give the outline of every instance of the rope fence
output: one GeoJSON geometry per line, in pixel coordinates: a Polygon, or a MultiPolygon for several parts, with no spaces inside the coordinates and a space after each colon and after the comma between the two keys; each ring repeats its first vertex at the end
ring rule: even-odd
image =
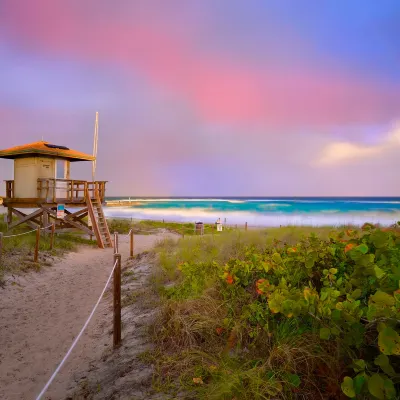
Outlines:
{"type": "Polygon", "coordinates": [[[112,277],[114,277],[114,347],[120,346],[121,338],[121,263],[121,255],[115,253],[114,257],[115,261],[105,285],[98,299],[85,323],[63,358],[35,400],[41,400],[43,396],[46,392],[65,363],[89,324],[109,284],[112,277]]]}
{"type": "Polygon", "coordinates": [[[12,235],[7,235],[5,236],[1,231],[0,234],[0,263],[2,263],[3,251],[3,243],[4,239],[10,239],[26,235],[31,233],[36,232],[36,237],[34,253],[34,259],[33,261],[37,263],[38,261],[39,254],[40,232],[43,230],[47,231],[50,227],[51,229],[50,248],[51,251],[53,249],[54,245],[54,240],[55,226],[54,224],[50,224],[49,226],[43,227],[38,226],[36,229],[18,234],[12,235]]]}
{"type": "MultiPolygon", "coordinates": [[[[19,233],[21,234],[9,235],[6,236],[2,235],[3,239],[10,238],[21,236],[32,233],[37,231],[37,229],[33,229],[33,230],[27,232],[19,233]]],[[[53,224],[48,225],[50,226],[39,228],[41,230],[45,230],[51,228],[53,224]]]]}

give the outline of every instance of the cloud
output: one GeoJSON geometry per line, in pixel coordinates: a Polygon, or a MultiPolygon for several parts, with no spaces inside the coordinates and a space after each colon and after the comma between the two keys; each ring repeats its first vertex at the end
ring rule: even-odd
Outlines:
{"type": "Polygon", "coordinates": [[[112,12],[93,3],[96,12],[92,15],[88,6],[81,2],[57,2],[46,0],[39,0],[21,4],[17,1],[6,1],[0,18],[3,34],[19,46],[47,57],[67,57],[79,63],[93,67],[112,65],[135,76],[139,76],[161,90],[166,90],[178,96],[206,123],[261,124],[268,126],[290,127],[323,125],[384,123],[399,116],[400,93],[398,83],[375,80],[343,65],[324,60],[293,31],[285,31],[285,55],[290,58],[283,61],[281,41],[265,40],[267,31],[261,30],[248,39],[249,43],[258,38],[259,45],[244,56],[234,49],[235,38],[224,40],[226,44],[216,51],[213,44],[219,31],[204,32],[208,16],[194,20],[194,12],[178,13],[176,18],[150,7],[147,13],[145,7],[139,14],[127,3],[112,12]],[[304,50],[298,54],[297,48],[304,50]]]}
{"type": "Polygon", "coordinates": [[[352,162],[358,162],[363,159],[370,159],[376,157],[382,157],[388,152],[393,150],[394,147],[400,147],[400,123],[397,123],[393,129],[384,137],[382,141],[374,145],[359,144],[346,141],[334,142],[327,145],[323,148],[320,155],[316,161],[316,165],[324,166],[329,165],[333,166],[335,165],[352,162]]]}

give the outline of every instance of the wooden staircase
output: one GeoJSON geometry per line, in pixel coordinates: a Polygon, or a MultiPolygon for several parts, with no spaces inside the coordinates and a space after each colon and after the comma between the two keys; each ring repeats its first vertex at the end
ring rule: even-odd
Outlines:
{"type": "Polygon", "coordinates": [[[91,198],[88,190],[86,193],[86,200],[88,208],[88,213],[92,222],[93,230],[100,248],[113,247],[111,237],[105,216],[103,210],[101,202],[98,191],[96,191],[94,198],[91,198]]]}

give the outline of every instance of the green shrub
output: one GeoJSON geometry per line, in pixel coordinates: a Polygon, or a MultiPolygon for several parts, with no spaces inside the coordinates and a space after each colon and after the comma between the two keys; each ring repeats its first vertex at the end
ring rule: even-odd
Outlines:
{"type": "Polygon", "coordinates": [[[400,314],[400,238],[398,229],[380,229],[366,223],[362,230],[335,231],[325,238],[311,233],[293,245],[269,239],[268,235],[257,233],[259,239],[248,240],[248,235],[235,233],[214,239],[201,239],[158,249],[161,265],[177,283],[161,290],[166,302],[159,322],[154,328],[159,355],[155,361],[158,373],[158,384],[167,384],[169,388],[175,382],[198,398],[233,399],[293,398],[297,397],[335,399],[345,395],[350,398],[393,399],[400,395],[400,338],[399,334],[400,314]]]}

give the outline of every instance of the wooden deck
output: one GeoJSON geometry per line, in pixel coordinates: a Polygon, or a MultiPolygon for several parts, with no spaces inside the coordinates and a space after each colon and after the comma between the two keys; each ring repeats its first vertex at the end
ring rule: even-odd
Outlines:
{"type": "Polygon", "coordinates": [[[105,188],[107,181],[100,181],[90,182],[81,180],[59,179],[37,179],[37,197],[31,198],[18,198],[14,196],[14,181],[10,180],[6,181],[6,197],[2,199],[4,207],[25,208],[35,208],[40,205],[55,206],[58,204],[63,204],[67,207],[79,207],[87,203],[87,195],[92,199],[99,197],[101,203],[105,202],[105,188]]]}
{"type": "Polygon", "coordinates": [[[105,185],[107,181],[99,181],[91,182],[79,180],[59,179],[37,179],[37,198],[16,198],[14,190],[14,181],[6,181],[6,196],[3,200],[3,206],[7,208],[7,219],[8,231],[22,224],[26,224],[33,229],[41,227],[49,230],[51,225],[56,232],[63,232],[80,230],[91,236],[95,236],[99,247],[112,247],[111,237],[102,206],[105,198],[105,185]],[[59,215],[57,211],[58,205],[64,205],[64,211],[59,215]],[[22,211],[23,208],[36,209],[28,214],[22,211]],[[71,212],[66,208],[79,208],[79,210],[71,212]]]}

